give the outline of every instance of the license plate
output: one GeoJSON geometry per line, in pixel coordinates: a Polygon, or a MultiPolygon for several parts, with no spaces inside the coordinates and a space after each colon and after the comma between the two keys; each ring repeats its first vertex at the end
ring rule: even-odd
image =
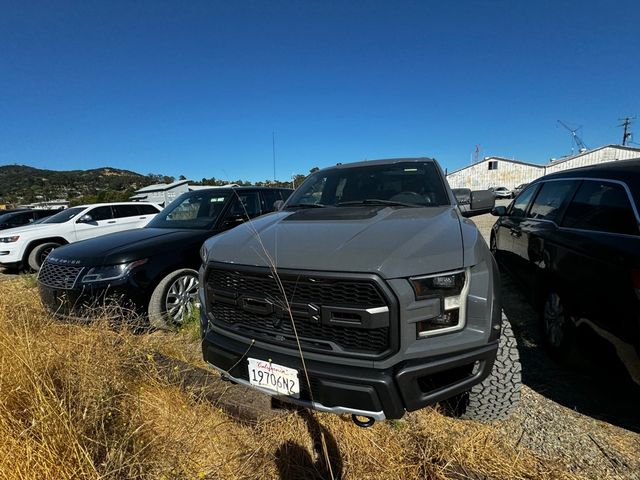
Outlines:
{"type": "Polygon", "coordinates": [[[252,358],[248,358],[248,371],[250,384],[267,389],[278,394],[299,398],[299,394],[300,390],[297,370],[270,362],[252,358]]]}

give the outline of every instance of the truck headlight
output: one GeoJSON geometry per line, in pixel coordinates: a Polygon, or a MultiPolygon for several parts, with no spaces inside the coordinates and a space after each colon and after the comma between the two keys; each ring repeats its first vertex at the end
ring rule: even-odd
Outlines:
{"type": "Polygon", "coordinates": [[[0,237],[0,243],[12,243],[17,241],[20,237],[19,235],[15,235],[15,236],[4,237],[0,237]]]}
{"type": "Polygon", "coordinates": [[[464,317],[468,287],[467,280],[468,276],[465,270],[455,271],[409,278],[414,291],[416,300],[422,300],[436,298],[440,300],[440,312],[438,316],[416,322],[416,333],[419,338],[426,337],[433,334],[460,329],[464,326],[464,317]]]}
{"type": "Polygon", "coordinates": [[[89,283],[120,279],[127,275],[131,270],[147,262],[147,259],[141,259],[133,262],[113,265],[92,267],[82,279],[82,283],[89,283]]]}

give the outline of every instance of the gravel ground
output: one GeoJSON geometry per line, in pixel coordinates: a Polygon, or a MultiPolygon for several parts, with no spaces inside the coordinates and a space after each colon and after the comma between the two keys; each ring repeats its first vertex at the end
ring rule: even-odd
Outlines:
{"type": "MultiPolygon", "coordinates": [[[[496,426],[516,444],[527,446],[551,461],[561,462],[571,471],[583,478],[596,479],[612,478],[629,479],[640,479],[640,388],[632,382],[610,346],[594,336],[584,333],[579,350],[573,358],[562,364],[554,362],[542,348],[538,325],[538,316],[508,274],[502,273],[503,308],[512,325],[518,341],[522,364],[524,383],[522,401],[515,414],[508,420],[496,426]]],[[[489,214],[472,218],[487,241],[495,218],[489,214]]]]}

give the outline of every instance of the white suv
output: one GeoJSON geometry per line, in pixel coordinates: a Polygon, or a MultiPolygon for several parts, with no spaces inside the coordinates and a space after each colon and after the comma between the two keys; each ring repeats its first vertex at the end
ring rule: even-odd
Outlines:
{"type": "Polygon", "coordinates": [[[54,248],[66,244],[124,230],[143,227],[161,210],[160,206],[150,203],[128,202],[124,203],[113,203],[95,204],[73,207],[61,211],[38,224],[10,229],[0,232],[0,266],[11,267],[18,267],[27,265],[34,270],[38,270],[46,257],[54,248]]]}

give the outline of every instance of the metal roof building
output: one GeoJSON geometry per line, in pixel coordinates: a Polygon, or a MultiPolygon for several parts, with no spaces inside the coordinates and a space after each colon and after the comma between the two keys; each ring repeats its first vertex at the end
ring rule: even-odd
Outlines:
{"type": "Polygon", "coordinates": [[[547,164],[532,163],[500,157],[486,157],[481,161],[447,174],[447,180],[452,188],[469,188],[473,190],[484,189],[492,187],[505,187],[511,189],[523,183],[529,183],[542,176],[559,171],[607,162],[640,158],[640,148],[617,145],[606,145],[597,148],[559,159],[555,159],[547,164]]]}

